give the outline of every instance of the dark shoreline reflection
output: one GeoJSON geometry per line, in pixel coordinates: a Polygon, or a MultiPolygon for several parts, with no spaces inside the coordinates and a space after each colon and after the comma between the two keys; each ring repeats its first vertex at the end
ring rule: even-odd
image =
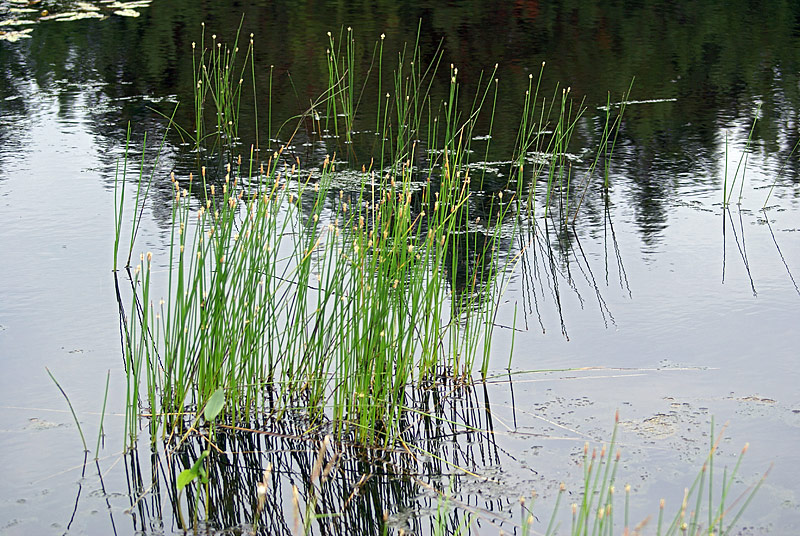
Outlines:
{"type": "MultiPolygon", "coordinates": [[[[641,212],[646,221],[664,222],[658,201],[670,192],[669,176],[683,176],[714,181],[713,164],[719,155],[719,128],[745,129],[734,121],[751,116],[760,101],[762,118],[754,136],[755,147],[764,151],[775,170],[785,161],[799,134],[796,113],[800,106],[798,45],[793,23],[800,18],[800,7],[777,2],[765,2],[756,13],[747,2],[694,4],[651,2],[610,6],[592,1],[570,6],[527,3],[509,7],[470,2],[438,7],[424,5],[414,8],[380,4],[371,10],[354,11],[339,3],[313,2],[307,10],[280,3],[246,2],[232,10],[216,2],[155,1],[138,19],[115,18],[68,22],[46,21],[36,24],[30,39],[0,44],[3,85],[1,110],[26,111],[26,89],[13,81],[31,79],[39,89],[56,93],[64,114],[88,88],[88,99],[78,105],[90,107],[95,136],[112,147],[123,143],[127,121],[134,123],[134,139],[162,121],[149,107],[169,117],[173,105],[164,98],[183,103],[177,114],[177,124],[192,125],[192,86],[191,42],[199,42],[204,22],[207,44],[211,34],[230,44],[241,22],[240,46],[254,33],[261,140],[266,131],[276,134],[283,121],[308,109],[310,102],[324,92],[327,78],[324,53],[328,32],[350,25],[356,30],[359,75],[364,75],[372,63],[373,46],[382,32],[387,35],[384,87],[392,87],[389,75],[395,49],[416,41],[418,20],[423,57],[430,59],[441,44],[444,61],[459,66],[464,95],[474,95],[480,75],[498,62],[501,92],[496,111],[492,156],[508,153],[518,124],[518,114],[529,73],[536,73],[542,61],[548,61],[542,86],[546,95],[557,82],[571,87],[573,97],[592,107],[605,104],[608,92],[613,102],[635,77],[633,98],[676,100],[631,106],[623,131],[620,156],[625,174],[642,187],[641,212]],[[267,101],[271,81],[271,118],[267,101]]],[[[358,111],[368,130],[380,99],[371,82],[364,90],[358,111]]],[[[431,88],[434,102],[446,97],[446,75],[431,88]]],[[[784,181],[798,181],[799,163],[791,159],[784,181]]],[[[241,140],[255,140],[252,121],[243,121],[241,140]]],[[[575,143],[591,147],[590,139],[577,138],[575,143]]],[[[0,140],[12,137],[1,125],[0,140]]],[[[250,87],[245,88],[242,102],[249,102],[250,87]]],[[[246,105],[243,118],[252,113],[246,105]]]]}

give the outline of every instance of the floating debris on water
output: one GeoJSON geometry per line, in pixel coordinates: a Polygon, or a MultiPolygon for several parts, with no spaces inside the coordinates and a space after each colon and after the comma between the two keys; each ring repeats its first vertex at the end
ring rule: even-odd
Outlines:
{"type": "Polygon", "coordinates": [[[127,17],[139,17],[140,15],[141,14],[137,11],[132,9],[121,9],[123,10],[118,10],[113,12],[115,15],[127,17]]]}
{"type": "Polygon", "coordinates": [[[87,12],[93,12],[100,11],[100,8],[98,6],[85,2],[78,2],[77,1],[76,6],[79,10],[87,12]]]}
{"type": "Polygon", "coordinates": [[[61,9],[68,7],[70,11],[62,11],[57,8],[60,6],[53,6],[49,9],[40,10],[33,8],[27,0],[9,0],[18,6],[8,8],[7,13],[11,14],[12,18],[0,21],[0,28],[9,27],[8,31],[0,30],[0,40],[12,42],[29,36],[30,30],[24,31],[20,28],[24,26],[32,26],[39,22],[48,21],[55,21],[66,22],[87,19],[105,19],[112,15],[134,18],[141,16],[140,10],[149,6],[152,0],[137,0],[129,2],[120,2],[116,0],[101,0],[97,2],[82,0],[66,6],[60,5],[61,9]]]}
{"type": "Polygon", "coordinates": [[[598,106],[597,109],[603,111],[607,111],[611,108],[619,107],[624,104],[624,105],[643,104],[661,103],[670,102],[677,102],[677,98],[658,98],[654,99],[634,100],[623,101],[612,103],[609,105],[598,106]]]}
{"type": "Polygon", "coordinates": [[[557,153],[537,151],[530,151],[526,153],[526,161],[538,164],[550,163],[555,158],[563,158],[570,161],[575,162],[581,161],[590,151],[584,150],[579,154],[569,153],[567,152],[557,153]]]}
{"type": "Polygon", "coordinates": [[[7,19],[9,20],[0,21],[0,27],[4,26],[8,26],[25,25],[35,24],[35,21],[31,20],[11,19],[7,19]]]}
{"type": "Polygon", "coordinates": [[[22,29],[24,30],[14,31],[10,31],[4,32],[0,31],[0,40],[11,42],[15,42],[23,38],[30,38],[31,36],[32,28],[22,29]]]}
{"type": "Polygon", "coordinates": [[[106,7],[113,9],[119,9],[123,10],[143,8],[150,6],[151,0],[139,0],[141,1],[123,2],[114,1],[110,3],[106,3],[106,7]]]}
{"type": "Polygon", "coordinates": [[[106,17],[99,12],[65,12],[56,14],[44,16],[39,19],[40,21],[53,20],[64,22],[85,19],[91,18],[98,19],[102,19],[106,17]]]}

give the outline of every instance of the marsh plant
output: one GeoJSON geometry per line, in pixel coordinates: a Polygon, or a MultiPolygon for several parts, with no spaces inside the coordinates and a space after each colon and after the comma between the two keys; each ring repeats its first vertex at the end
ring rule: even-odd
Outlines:
{"type": "Polygon", "coordinates": [[[467,379],[478,362],[485,373],[490,348],[478,342],[491,336],[491,321],[505,273],[490,245],[481,254],[489,257],[462,292],[453,295],[444,277],[447,263],[455,263],[459,224],[466,218],[469,179],[446,173],[435,192],[429,184],[415,193],[406,172],[384,183],[369,175],[357,197],[340,195],[328,204],[333,164],[324,164],[318,181],[294,182],[277,169],[278,153],[260,172],[241,178],[241,167],[231,168],[220,190],[208,185],[205,203],[194,209],[191,202],[200,181],[174,181],[172,247],[168,261],[168,300],[152,300],[153,254],[142,254],[132,273],[135,293],[134,316],[127,326],[127,358],[132,406],[142,384],[152,414],[179,413],[192,406],[202,405],[221,386],[235,403],[234,416],[247,420],[255,411],[281,414],[290,407],[301,407],[314,417],[330,416],[339,437],[352,433],[369,445],[395,435],[407,388],[433,381],[439,372],[467,379]],[[481,292],[472,291],[480,280],[481,292]]]}
{"type": "Polygon", "coordinates": [[[120,237],[131,230],[126,270],[131,287],[130,303],[118,292],[128,392],[127,434],[133,447],[141,418],[147,418],[153,451],[152,482],[145,485],[134,448],[130,454],[132,508],[145,520],[152,517],[144,497],[161,495],[161,477],[182,528],[198,527],[200,522],[257,533],[354,530],[379,535],[409,529],[434,534],[469,534],[477,523],[523,534],[586,534],[639,533],[645,525],[661,534],[726,533],[735,524],[760,483],[729,506],[728,496],[740,465],[714,480],[715,441],[701,473],[685,494],[678,513],[667,519],[663,501],[656,521],[636,524],[629,516],[629,487],[624,486],[624,506],[618,506],[616,431],[607,447],[583,450],[583,478],[568,530],[559,509],[567,487],[559,489],[552,514],[540,520],[533,514],[534,497],[519,499],[519,510],[488,519],[486,511],[458,502],[458,491],[430,478],[446,473],[480,479],[475,459],[448,460],[446,442],[464,452],[498,453],[485,387],[483,407],[474,393],[481,379],[488,379],[495,320],[504,290],[518,264],[531,275],[527,247],[549,250],[549,234],[568,233],[592,187],[595,171],[603,170],[602,191],[609,192],[609,167],[627,98],[613,106],[609,97],[600,143],[592,163],[579,173],[568,150],[585,107],[572,101],[569,88],[556,88],[551,97],[540,97],[541,73],[529,76],[521,104],[521,119],[504,184],[486,188],[489,149],[499,80],[481,73],[475,94],[463,95],[456,66],[447,69],[444,98],[435,99],[441,50],[425,63],[417,45],[399,55],[393,72],[385,73],[384,36],[374,47],[371,63],[358,81],[354,33],[350,27],[336,39],[329,33],[327,90],[303,114],[273,131],[271,107],[267,135],[284,138],[266,155],[257,138],[248,146],[239,139],[242,88],[255,78],[252,35],[241,64],[238,45],[227,47],[212,36],[210,49],[195,46],[194,127],[186,130],[168,121],[193,148],[199,168],[186,176],[170,175],[171,217],[167,250],[159,255],[138,251],[137,232],[157,173],[149,171],[143,151],[134,195],[124,194],[129,172],[128,146],[117,180],[114,262],[124,253],[120,237]],[[318,137],[336,145],[324,160],[305,162],[291,153],[290,144],[308,123],[318,137]],[[374,155],[361,167],[336,158],[350,153],[360,124],[375,126],[374,155]],[[412,497],[417,500],[428,489],[429,527],[416,518],[402,522],[391,507],[412,497]],[[375,117],[361,117],[359,110],[368,99],[377,100],[375,117]],[[484,161],[475,161],[475,139],[487,139],[484,161]],[[231,502],[230,489],[243,493],[244,500],[231,502]]]}
{"type": "MultiPolygon", "coordinates": [[[[314,426],[328,428],[336,440],[350,439],[366,446],[388,446],[398,438],[410,390],[428,388],[445,377],[466,384],[488,373],[494,322],[504,288],[526,248],[513,253],[503,246],[518,238],[520,217],[535,210],[534,198],[539,181],[547,185],[544,217],[568,226],[572,167],[565,153],[583,107],[572,103],[567,90],[556,91],[552,99],[538,97],[539,80],[531,76],[523,100],[523,112],[508,187],[489,192],[481,187],[486,169],[472,161],[471,141],[480,134],[490,139],[498,82],[493,73],[481,77],[475,95],[461,96],[457,67],[450,65],[444,100],[437,103],[430,88],[436,83],[441,51],[425,64],[417,46],[400,56],[390,79],[394,95],[379,96],[378,117],[364,120],[381,128],[371,164],[354,171],[358,186],[340,186],[335,152],[321,162],[306,164],[286,149],[308,119],[347,150],[367,80],[355,82],[354,35],[349,28],[341,46],[330,36],[328,89],[300,118],[283,143],[268,156],[239,140],[239,116],[245,78],[254,75],[252,36],[244,54],[212,37],[210,50],[197,50],[194,131],[175,127],[183,138],[189,137],[200,162],[225,171],[218,177],[201,164],[196,173],[170,177],[171,222],[167,254],[140,253],[133,267],[130,253],[137,249],[136,233],[155,174],[146,172],[143,157],[133,201],[128,268],[133,302],[127,311],[121,300],[123,342],[128,380],[128,434],[134,441],[139,414],[149,413],[152,435],[183,429],[220,388],[225,392],[227,419],[240,423],[265,414],[278,419],[299,412],[314,426]],[[528,161],[536,162],[533,171],[522,174],[528,161]]],[[[115,267],[120,251],[128,160],[122,164],[116,216],[115,267]]],[[[380,89],[384,87],[383,37],[372,54],[380,89]]],[[[609,156],[609,138],[620,118],[614,116],[603,135],[604,158],[609,156]]],[[[588,188],[593,166],[582,182],[588,188]]]]}

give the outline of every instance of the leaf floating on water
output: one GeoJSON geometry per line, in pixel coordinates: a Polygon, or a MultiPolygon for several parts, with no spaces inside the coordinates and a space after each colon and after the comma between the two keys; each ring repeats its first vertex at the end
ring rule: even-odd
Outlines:
{"type": "Polygon", "coordinates": [[[46,10],[42,12],[43,14],[39,19],[39,21],[60,20],[69,20],[76,15],[78,15],[78,12],[72,11],[68,12],[64,12],[52,14],[47,14],[46,10]]]}
{"type": "Polygon", "coordinates": [[[0,32],[0,40],[11,42],[15,42],[23,38],[30,38],[31,36],[32,28],[27,28],[23,30],[17,31],[0,32]]]}
{"type": "Polygon", "coordinates": [[[140,0],[138,1],[126,2],[122,2],[114,1],[107,4],[106,8],[126,10],[140,8],[148,7],[152,0],[140,0]]]}
{"type": "Polygon", "coordinates": [[[93,12],[100,11],[100,8],[96,5],[85,2],[78,2],[75,4],[78,9],[85,12],[93,12]]]}
{"type": "Polygon", "coordinates": [[[0,27],[5,26],[17,26],[34,24],[36,21],[17,19],[7,19],[9,20],[0,21],[0,27]]]}
{"type": "Polygon", "coordinates": [[[128,17],[137,17],[141,16],[139,12],[132,9],[122,9],[124,10],[120,10],[114,11],[114,14],[119,16],[128,17]]]}
{"type": "MultiPolygon", "coordinates": [[[[629,100],[611,103],[610,107],[613,108],[619,107],[624,104],[626,105],[639,104],[652,104],[673,102],[677,102],[678,98],[653,98],[655,99],[633,100],[629,100]]],[[[609,106],[607,105],[603,105],[596,108],[601,111],[609,111],[609,106]]]]}
{"type": "Polygon", "coordinates": [[[73,13],[68,17],[64,17],[57,20],[62,22],[93,18],[96,19],[102,19],[106,17],[100,13],[96,12],[83,12],[79,13],[73,13]]]}
{"type": "Polygon", "coordinates": [[[98,12],[74,12],[66,12],[50,15],[40,17],[39,21],[51,20],[65,22],[91,18],[98,19],[104,18],[104,15],[98,12]]]}

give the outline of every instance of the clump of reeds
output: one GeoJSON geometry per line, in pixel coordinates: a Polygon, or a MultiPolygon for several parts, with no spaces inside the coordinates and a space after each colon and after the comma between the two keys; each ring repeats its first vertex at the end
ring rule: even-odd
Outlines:
{"type": "MultiPolygon", "coordinates": [[[[317,423],[329,423],[337,438],[352,437],[364,445],[390,444],[398,435],[408,389],[428,385],[442,375],[468,383],[476,370],[487,376],[494,320],[501,294],[517,256],[501,256],[501,237],[514,237],[518,226],[513,216],[525,191],[534,191],[540,172],[532,175],[533,187],[482,194],[482,211],[474,215],[476,173],[470,165],[470,145],[485,103],[498,86],[493,73],[479,89],[466,113],[461,111],[457,68],[450,66],[447,101],[433,103],[430,91],[441,56],[425,67],[416,46],[408,63],[402,54],[394,75],[395,100],[386,99],[376,124],[382,125],[379,169],[362,168],[360,189],[336,194],[336,169],[332,159],[310,167],[284,153],[285,145],[263,160],[252,144],[248,155],[232,157],[237,147],[241,90],[253,52],[252,37],[243,64],[237,63],[238,46],[226,47],[212,35],[211,49],[202,48],[196,68],[194,145],[226,161],[222,179],[210,179],[204,166],[196,176],[172,177],[172,224],[167,259],[157,259],[167,270],[156,282],[152,252],[140,253],[138,265],[130,268],[133,297],[131,318],[123,317],[131,437],[139,402],[148,405],[154,429],[163,421],[165,432],[181,424],[184,414],[204,405],[220,387],[226,391],[228,419],[245,420],[265,411],[278,418],[291,409],[300,408],[317,423]],[[213,128],[206,134],[210,106],[213,128]],[[415,162],[428,162],[422,171],[415,162]]],[[[521,180],[526,156],[536,146],[538,162],[548,162],[548,194],[555,183],[568,192],[570,171],[563,156],[578,117],[565,90],[558,99],[538,105],[529,90],[516,151],[521,180]],[[554,135],[544,134],[553,109],[558,113],[554,135]]],[[[348,140],[359,100],[355,95],[353,34],[348,28],[344,49],[331,40],[328,55],[330,86],[323,100],[336,133],[341,112],[348,140]]],[[[150,191],[141,174],[132,229],[141,216],[141,196],[150,191]]],[[[117,237],[121,234],[124,198],[121,194],[116,219],[117,237]]]]}
{"type": "MultiPolygon", "coordinates": [[[[466,379],[471,373],[485,328],[474,328],[472,322],[489,321],[494,300],[485,293],[465,292],[448,307],[449,288],[442,276],[458,238],[454,236],[469,193],[468,182],[446,175],[439,191],[412,192],[406,172],[385,184],[366,185],[355,199],[342,195],[333,207],[323,211],[331,179],[331,163],[323,165],[320,182],[293,184],[277,168],[277,153],[262,172],[242,180],[240,167],[229,169],[220,192],[213,184],[206,189],[206,203],[191,207],[199,181],[192,178],[183,183],[173,177],[174,201],[171,251],[168,261],[167,300],[152,300],[153,254],[142,254],[133,274],[136,313],[129,325],[127,352],[132,404],[143,377],[151,413],[174,413],[202,404],[218,387],[225,388],[244,418],[259,410],[279,411],[297,403],[319,416],[328,411],[341,435],[353,430],[367,444],[394,435],[406,388],[429,380],[442,369],[466,379]],[[418,209],[411,201],[419,196],[418,209]]],[[[490,258],[493,278],[501,271],[490,258]]]]}
{"type": "MultiPolygon", "coordinates": [[[[223,159],[223,177],[213,178],[203,168],[187,177],[170,176],[172,203],[169,249],[163,259],[143,251],[136,266],[129,266],[144,201],[152,183],[141,166],[134,205],[128,263],[133,293],[130,314],[121,313],[128,386],[128,431],[133,441],[141,406],[148,406],[153,441],[181,428],[183,472],[173,467],[174,487],[184,488],[195,526],[204,499],[207,519],[217,480],[224,476],[216,463],[215,429],[253,421],[285,423],[287,414],[322,438],[305,490],[291,487],[297,530],[307,531],[312,520],[332,519],[342,512],[318,513],[326,493],[323,483],[335,466],[332,443],[378,448],[400,443],[403,455],[429,452],[409,441],[409,414],[422,411],[410,402],[417,393],[433,394],[437,410],[444,395],[435,390],[445,382],[450,393],[470,384],[475,373],[487,377],[496,310],[517,255],[502,255],[502,242],[517,235],[520,214],[534,215],[538,181],[545,183],[543,215],[564,224],[575,218],[598,162],[605,164],[604,186],[608,188],[608,159],[613,151],[624,102],[614,120],[608,107],[600,149],[574,201],[574,173],[566,151],[584,108],[571,102],[568,88],[539,101],[540,78],[530,77],[514,152],[512,177],[507,189],[487,194],[479,189],[484,170],[472,166],[470,146],[486,103],[496,101],[498,83],[493,70],[462,112],[457,67],[449,66],[446,101],[434,102],[431,89],[442,54],[424,66],[417,46],[408,56],[401,54],[390,84],[395,96],[382,94],[383,38],[377,46],[379,111],[374,122],[380,138],[378,165],[362,168],[360,186],[352,191],[338,190],[335,157],[310,166],[288,156],[284,146],[262,159],[257,140],[244,157],[238,156],[241,89],[252,61],[252,38],[243,64],[237,64],[238,47],[227,48],[213,37],[210,51],[201,44],[196,71],[194,145],[198,153],[223,159]],[[193,456],[183,441],[205,421],[211,426],[202,451],[193,456]],[[204,497],[190,489],[197,478],[204,483],[204,497]]],[[[572,534],[611,534],[615,529],[616,431],[608,448],[584,452],[584,483],[580,502],[573,504],[572,534]]],[[[355,78],[355,42],[350,28],[342,47],[331,36],[328,53],[329,89],[309,113],[326,108],[327,128],[351,142],[361,96],[355,78]]],[[[715,527],[721,532],[737,521],[741,511],[731,514],[724,505],[739,464],[724,479],[719,504],[713,505],[713,449],[707,466],[686,494],[680,512],[667,528],[659,515],[658,534],[695,533],[715,527]]],[[[251,524],[257,528],[273,474],[259,472],[251,524]]],[[[127,167],[123,166],[115,217],[115,267],[123,229],[124,189],[127,167]]],[[[534,531],[534,519],[523,502],[521,533],[534,531]]],[[[342,511],[370,477],[365,473],[352,485],[342,511]]],[[[624,530],[636,534],[628,519],[628,490],[625,486],[624,530]]],[[[446,518],[447,496],[437,507],[437,523],[446,518]]],[[[546,526],[547,535],[559,530],[555,512],[546,526]]],[[[470,531],[470,517],[457,524],[457,533],[470,531]]],[[[386,513],[380,530],[388,532],[386,513]]]]}

